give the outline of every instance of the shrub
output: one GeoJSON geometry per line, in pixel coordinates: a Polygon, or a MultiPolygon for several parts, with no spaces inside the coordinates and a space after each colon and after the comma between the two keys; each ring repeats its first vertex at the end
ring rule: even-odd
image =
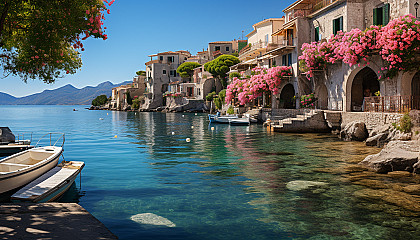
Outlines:
{"type": "Polygon", "coordinates": [[[216,94],[214,91],[210,93],[206,96],[206,100],[208,101],[212,101],[214,97],[216,94]]]}
{"type": "Polygon", "coordinates": [[[303,95],[301,96],[300,107],[303,108],[311,108],[315,107],[315,103],[317,99],[314,97],[314,93],[312,93],[307,95],[303,95]]]}
{"type": "Polygon", "coordinates": [[[222,103],[219,97],[215,97],[213,100],[215,104],[215,107],[220,110],[221,108],[222,110],[222,103]]]}
{"type": "Polygon", "coordinates": [[[241,78],[241,74],[238,72],[233,72],[229,74],[229,78],[231,81],[234,77],[238,78],[241,78]]]}
{"type": "Polygon", "coordinates": [[[92,105],[95,106],[100,106],[105,104],[106,102],[107,104],[108,98],[106,95],[101,95],[97,97],[92,101],[92,105]]]}
{"type": "Polygon", "coordinates": [[[408,133],[411,132],[411,129],[413,125],[411,121],[411,119],[410,117],[406,112],[400,120],[398,124],[396,123],[391,124],[396,128],[394,129],[396,129],[404,133],[408,133]]]}
{"type": "Polygon", "coordinates": [[[230,105],[227,111],[227,114],[234,114],[234,108],[231,106],[230,105]]]}
{"type": "Polygon", "coordinates": [[[132,101],[132,106],[131,104],[132,109],[139,109],[140,105],[140,100],[141,99],[137,98],[132,101]]]}

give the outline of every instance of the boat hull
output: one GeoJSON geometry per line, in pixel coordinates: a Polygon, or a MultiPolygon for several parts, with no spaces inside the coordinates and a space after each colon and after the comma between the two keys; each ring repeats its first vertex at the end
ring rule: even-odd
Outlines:
{"type": "Polygon", "coordinates": [[[13,195],[12,194],[11,200],[14,202],[32,202],[39,203],[50,202],[55,200],[62,196],[72,185],[77,177],[80,173],[84,166],[84,162],[74,161],[62,163],[58,166],[52,169],[39,178],[30,183],[26,186],[21,189],[13,195]]]}
{"type": "MultiPolygon", "coordinates": [[[[0,194],[16,189],[25,185],[37,178],[57,165],[62,152],[62,148],[59,148],[58,152],[55,153],[49,157],[33,165],[15,164],[12,163],[11,166],[6,166],[13,170],[9,172],[0,172],[0,194]]],[[[4,165],[4,164],[12,161],[18,157],[26,153],[35,149],[27,150],[21,153],[15,154],[0,161],[0,165],[4,165]]]]}
{"type": "Polygon", "coordinates": [[[214,123],[229,124],[229,119],[238,119],[238,116],[224,116],[210,115],[209,113],[209,119],[210,123],[214,123]]]}
{"type": "Polygon", "coordinates": [[[229,124],[232,125],[250,125],[250,121],[249,117],[248,119],[243,119],[239,118],[237,119],[233,119],[229,120],[229,124]]]}
{"type": "Polygon", "coordinates": [[[7,145],[0,145],[0,157],[3,157],[12,155],[32,148],[34,147],[31,145],[23,145],[13,144],[9,144],[7,145]]]}

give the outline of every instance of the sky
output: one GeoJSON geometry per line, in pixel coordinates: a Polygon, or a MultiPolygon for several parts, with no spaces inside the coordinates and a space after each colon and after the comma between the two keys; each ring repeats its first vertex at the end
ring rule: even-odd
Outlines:
{"type": "Polygon", "coordinates": [[[110,8],[112,14],[106,15],[105,21],[107,40],[97,39],[89,39],[83,42],[85,50],[82,54],[83,67],[76,74],[57,79],[54,84],[46,84],[39,80],[29,80],[25,84],[21,79],[11,76],[0,78],[0,91],[18,97],[25,96],[48,89],[55,89],[70,84],[78,88],[82,88],[86,86],[95,86],[106,81],[117,83],[132,80],[137,70],[145,70],[145,63],[151,59],[147,56],[158,52],[184,50],[190,51],[194,55],[198,52],[208,48],[208,42],[219,41],[228,41],[242,38],[242,30],[243,37],[253,30],[252,25],[267,18],[279,18],[283,16],[283,9],[293,3],[295,0],[281,0],[255,1],[245,0],[241,1],[221,0],[206,1],[168,0],[150,1],[128,0],[116,0],[110,8]]]}

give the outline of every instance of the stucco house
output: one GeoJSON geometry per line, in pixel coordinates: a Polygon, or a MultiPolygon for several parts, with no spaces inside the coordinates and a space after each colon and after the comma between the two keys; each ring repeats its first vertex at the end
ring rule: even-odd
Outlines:
{"type": "Polygon", "coordinates": [[[146,76],[135,76],[132,83],[113,88],[112,91],[110,109],[121,110],[126,109],[129,105],[127,102],[127,93],[131,95],[130,96],[133,100],[136,96],[138,97],[142,96],[144,94],[146,86],[145,84],[145,80],[146,76]]]}

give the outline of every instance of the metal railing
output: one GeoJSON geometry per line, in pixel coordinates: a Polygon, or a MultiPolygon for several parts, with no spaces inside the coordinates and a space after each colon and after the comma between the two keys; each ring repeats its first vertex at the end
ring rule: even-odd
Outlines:
{"type": "Polygon", "coordinates": [[[388,112],[401,113],[408,112],[412,109],[420,109],[420,96],[404,95],[406,96],[384,96],[364,97],[364,112],[388,112]]]}
{"type": "Polygon", "coordinates": [[[62,139],[62,143],[60,147],[63,147],[65,140],[65,135],[64,133],[54,132],[50,132],[52,133],[48,133],[44,135],[40,138],[35,146],[36,147],[40,146],[39,144],[41,141],[42,140],[47,136],[49,136],[49,146],[55,146],[60,140],[61,139],[62,139]],[[52,136],[54,135],[58,135],[58,134],[60,135],[54,143],[53,145],[52,143],[52,136]]]}
{"type": "Polygon", "coordinates": [[[314,5],[313,10],[312,8],[312,12],[315,12],[335,2],[339,0],[317,0],[314,5]]]}

